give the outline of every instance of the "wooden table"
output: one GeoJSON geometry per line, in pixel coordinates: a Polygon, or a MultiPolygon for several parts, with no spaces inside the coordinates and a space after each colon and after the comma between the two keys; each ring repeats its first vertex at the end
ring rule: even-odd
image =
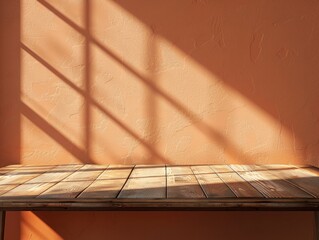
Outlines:
{"type": "Polygon", "coordinates": [[[12,165],[0,168],[0,188],[1,234],[0,239],[3,239],[5,216],[5,211],[44,210],[300,210],[315,211],[318,231],[319,189],[319,169],[311,166],[277,165],[193,165],[189,166],[153,165],[113,165],[72,164],[54,166],[12,165]]]}

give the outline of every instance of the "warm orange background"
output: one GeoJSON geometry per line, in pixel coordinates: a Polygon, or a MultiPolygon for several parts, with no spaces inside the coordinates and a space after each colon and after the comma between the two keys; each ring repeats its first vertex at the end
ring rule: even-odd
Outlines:
{"type": "MultiPolygon", "coordinates": [[[[312,0],[275,1],[259,0],[222,1],[212,0],[163,0],[159,1],[139,0],[12,0],[1,2],[1,60],[0,103],[1,165],[14,163],[33,164],[49,164],[78,162],[107,163],[156,163],[179,164],[204,163],[283,163],[319,165],[319,2],[312,0]]],[[[88,239],[89,234],[94,234],[94,239],[116,238],[147,239],[166,238],[201,239],[210,236],[220,239],[279,239],[313,239],[313,213],[224,213],[220,212],[118,213],[41,213],[8,214],[7,239],[88,239]]]]}

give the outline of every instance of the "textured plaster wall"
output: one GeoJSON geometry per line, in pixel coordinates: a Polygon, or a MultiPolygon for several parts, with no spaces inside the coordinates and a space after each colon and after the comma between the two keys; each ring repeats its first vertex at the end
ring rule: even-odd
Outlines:
{"type": "MultiPolygon", "coordinates": [[[[148,163],[186,164],[197,163],[286,163],[319,165],[319,2],[314,0],[272,1],[264,0],[252,1],[166,0],[156,1],[138,0],[134,1],[84,0],[14,0],[1,2],[1,80],[0,97],[1,165],[12,163],[35,164],[49,164],[82,162],[103,163],[148,163]]],[[[152,227],[165,232],[168,238],[173,231],[166,223],[165,216],[180,221],[175,230],[186,239],[194,239],[191,234],[182,231],[193,227],[202,239],[217,224],[215,235],[226,234],[225,239],[234,239],[232,234],[221,230],[219,219],[230,228],[237,228],[237,236],[247,239],[269,239],[273,233],[272,239],[297,239],[312,239],[312,213],[269,213],[265,214],[221,213],[140,213],[74,213],[77,219],[72,225],[72,213],[17,213],[8,215],[7,234],[10,239],[85,239],[85,234],[94,231],[94,237],[104,239],[106,228],[96,228],[93,219],[98,218],[101,223],[117,225],[117,232],[110,230],[113,237],[120,232],[119,238],[125,236],[118,225],[134,227],[152,227]],[[283,226],[272,232],[263,231],[263,236],[249,228],[260,228],[259,221],[268,226],[283,226]],[[87,229],[83,236],[73,232],[83,228],[87,229]],[[115,219],[112,223],[102,219],[111,217],[115,219]],[[199,223],[188,218],[205,219],[199,223]]],[[[131,238],[141,239],[142,235],[135,231],[131,238]]],[[[148,231],[149,239],[159,237],[148,231]]]]}
{"type": "Polygon", "coordinates": [[[40,0],[21,2],[21,100],[22,104],[21,129],[21,163],[87,162],[108,163],[231,163],[305,163],[318,164],[319,150],[319,64],[319,6],[317,1],[295,1],[288,7],[285,1],[237,1],[233,3],[226,1],[124,1],[59,1],[40,0]]]}

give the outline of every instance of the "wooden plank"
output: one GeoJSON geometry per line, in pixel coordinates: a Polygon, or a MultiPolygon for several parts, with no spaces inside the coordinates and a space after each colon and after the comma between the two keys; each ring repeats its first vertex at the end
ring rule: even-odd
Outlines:
{"type": "Polygon", "coordinates": [[[22,165],[10,165],[0,168],[0,175],[6,174],[7,173],[18,169],[22,167],[22,165]]]}
{"type": "Polygon", "coordinates": [[[167,166],[167,198],[183,198],[187,199],[198,198],[206,198],[206,197],[200,186],[191,169],[189,166],[167,166]]]}
{"type": "Polygon", "coordinates": [[[309,173],[313,174],[317,176],[319,176],[319,169],[317,167],[311,166],[307,166],[309,167],[295,167],[307,173],[309,173]]]}
{"type": "Polygon", "coordinates": [[[93,183],[78,196],[78,198],[116,198],[123,187],[133,168],[133,165],[110,165],[93,183]]]}
{"type": "Polygon", "coordinates": [[[37,198],[75,198],[95,180],[108,166],[102,165],[86,164],[78,170],[66,178],[47,190],[39,195],[37,198]]]}
{"type": "Polygon", "coordinates": [[[254,187],[266,197],[269,198],[312,198],[312,196],[298,188],[276,176],[272,174],[266,170],[263,170],[260,166],[242,165],[230,165],[234,170],[247,181],[251,183],[254,187]],[[258,171],[255,170],[258,169],[258,171]]]}
{"type": "Polygon", "coordinates": [[[231,190],[219,177],[208,165],[203,165],[199,166],[190,166],[193,171],[206,196],[209,198],[236,198],[236,196],[231,190]]]}
{"type": "Polygon", "coordinates": [[[6,211],[0,211],[0,240],[4,240],[5,226],[6,211]]]}
{"type": "Polygon", "coordinates": [[[283,209],[314,210],[319,211],[319,198],[313,198],[303,190],[315,195],[317,190],[319,173],[317,169],[305,167],[299,169],[295,166],[288,165],[242,166],[213,165],[197,166],[168,166],[166,170],[164,166],[136,166],[135,170],[131,172],[132,166],[110,166],[87,165],[68,175],[62,171],[57,171],[58,167],[54,166],[23,166],[7,168],[6,172],[0,173],[0,188],[7,190],[1,194],[10,198],[0,198],[0,210],[21,210],[46,209],[77,210],[93,209],[98,210],[127,208],[132,209],[229,209],[283,209]],[[248,186],[258,193],[256,187],[268,198],[258,196],[246,198],[250,196],[243,189],[248,186]],[[230,190],[226,190],[226,185],[236,194],[228,198],[230,190]],[[43,191],[38,197],[29,198],[43,191]],[[119,198],[115,198],[120,191],[119,198]],[[166,171],[168,175],[166,180],[165,176],[166,171]],[[167,192],[165,190],[167,180],[167,192]],[[209,198],[205,199],[205,193],[209,198]]]}
{"type": "Polygon", "coordinates": [[[209,199],[205,198],[187,199],[130,199],[81,199],[77,198],[73,199],[44,199],[34,198],[36,199],[18,200],[14,200],[8,199],[0,201],[0,210],[12,210],[61,210],[65,211],[70,210],[96,210],[100,211],[111,210],[161,210],[214,210],[283,210],[289,210],[318,211],[319,207],[319,201],[315,198],[299,199],[293,198],[289,199],[285,198],[260,198],[256,199],[252,198],[236,198],[232,199],[228,198],[224,199],[209,199]]]}
{"type": "Polygon", "coordinates": [[[210,167],[214,170],[217,175],[226,183],[235,194],[238,197],[260,198],[261,198],[265,197],[258,191],[249,183],[246,181],[240,176],[231,168],[227,165],[211,165],[210,167]]]}
{"type": "Polygon", "coordinates": [[[60,165],[26,182],[3,194],[0,198],[9,198],[16,197],[31,198],[35,197],[59,182],[77,170],[83,165],[76,164],[68,165],[60,165]]]}
{"type": "Polygon", "coordinates": [[[1,195],[7,192],[21,184],[36,177],[41,174],[42,174],[53,168],[55,166],[22,166],[22,167],[12,171],[0,176],[0,195],[1,195]]]}
{"type": "Polygon", "coordinates": [[[302,168],[300,169],[293,166],[289,168],[273,168],[273,166],[265,165],[262,166],[264,169],[268,169],[269,172],[274,175],[285,180],[298,187],[315,197],[319,198],[319,175],[312,171],[307,170],[311,168],[302,168]]]}
{"type": "MultiPolygon", "coordinates": [[[[289,170],[298,168],[294,165],[282,164],[264,164],[262,165],[253,165],[255,168],[263,170],[266,169],[273,170],[271,169],[278,170],[289,170]]],[[[304,168],[304,165],[303,166],[304,168]]]]}
{"type": "Polygon", "coordinates": [[[133,171],[119,195],[118,198],[166,198],[166,175],[165,166],[156,166],[144,165],[140,165],[134,167],[133,171]]]}

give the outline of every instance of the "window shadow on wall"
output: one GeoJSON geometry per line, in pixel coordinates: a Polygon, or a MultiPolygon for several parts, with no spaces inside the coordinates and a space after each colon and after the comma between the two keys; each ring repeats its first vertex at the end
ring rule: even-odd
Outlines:
{"type": "MultiPolygon", "coordinates": [[[[149,44],[148,55],[148,60],[152,63],[149,69],[149,74],[145,75],[141,73],[125,60],[121,58],[106,46],[90,34],[90,1],[86,1],[84,9],[85,27],[83,28],[78,25],[48,2],[43,0],[38,0],[39,3],[61,20],[85,37],[85,83],[84,90],[72,83],[72,79],[68,79],[65,75],[56,69],[40,56],[26,45],[21,42],[21,48],[65,83],[84,98],[85,102],[85,117],[83,125],[85,128],[85,145],[83,149],[79,149],[60,132],[43,119],[30,107],[22,102],[22,113],[31,121],[60,144],[64,148],[70,152],[75,157],[85,163],[94,162],[90,156],[91,142],[91,117],[92,107],[96,108],[123,130],[129,135],[139,142],[148,152],[147,163],[161,162],[162,163],[172,163],[173,161],[159,151],[156,146],[158,141],[157,130],[156,101],[160,98],[170,105],[180,114],[195,126],[197,130],[207,137],[209,141],[213,142],[218,145],[223,149],[226,149],[228,155],[240,161],[254,163],[251,159],[228,138],[215,128],[201,120],[200,116],[193,112],[181,101],[165,92],[157,85],[154,73],[156,66],[157,53],[156,38],[154,37],[149,44]],[[93,46],[98,47],[106,56],[110,57],[127,71],[137,78],[145,86],[146,92],[147,113],[150,119],[150,123],[148,126],[146,137],[141,136],[123,122],[108,110],[107,106],[102,105],[91,96],[91,50],[93,46]]],[[[153,34],[158,34],[156,29],[153,34]]]]}
{"type": "Polygon", "coordinates": [[[286,2],[278,2],[263,4],[259,1],[247,1],[246,3],[229,1],[187,1],[181,5],[179,1],[155,1],[139,0],[134,2],[127,0],[114,1],[124,9],[148,26],[156,26],[158,34],[171,43],[208,70],[219,77],[222,81],[272,117],[277,122],[281,124],[301,144],[294,149],[300,153],[303,160],[318,165],[319,148],[318,135],[319,110],[316,106],[319,101],[318,61],[319,55],[319,48],[317,43],[319,39],[319,32],[318,27],[319,19],[316,13],[319,8],[318,3],[314,2],[309,3],[294,1],[294,8],[288,8],[286,2]]]}
{"type": "MultiPolygon", "coordinates": [[[[290,12],[285,12],[285,6],[280,4],[273,6],[269,4],[268,8],[274,7],[273,11],[261,10],[260,6],[251,4],[247,7],[236,3],[230,10],[229,6],[230,2],[221,3],[202,1],[190,1],[185,4],[187,10],[178,9],[179,4],[175,2],[164,1],[153,3],[141,0],[135,3],[128,1],[118,1],[117,4],[137,17],[144,24],[151,29],[156,29],[156,35],[163,37],[171,43],[219,78],[227,85],[239,92],[252,103],[268,114],[280,125],[291,134],[297,143],[295,151],[303,158],[313,162],[318,154],[316,146],[318,145],[317,131],[318,111],[314,103],[318,101],[318,81],[315,81],[318,51],[316,43],[319,33],[313,24],[304,30],[304,34],[300,33],[301,25],[307,25],[306,21],[313,22],[319,19],[312,15],[305,17],[302,11],[290,12]],[[296,21],[291,30],[284,25],[296,21]],[[239,21],[243,15],[247,16],[247,21],[239,21]],[[248,19],[258,19],[257,23],[248,19]],[[309,34],[307,38],[298,36],[309,34]],[[303,45],[306,38],[308,45],[303,45]],[[279,36],[281,40],[271,37],[279,36]],[[204,23],[205,18],[211,20],[204,23]],[[287,42],[290,38],[295,40],[287,42]]],[[[219,130],[214,128],[189,109],[183,102],[165,92],[158,86],[154,70],[150,68],[150,75],[145,75],[140,72],[124,59],[120,57],[91,34],[90,2],[86,0],[84,10],[84,28],[78,25],[48,2],[44,0],[37,0],[41,5],[79,33],[85,37],[85,85],[83,90],[74,85],[71,80],[54,68],[27,46],[22,43],[21,47],[82,96],[85,100],[85,118],[83,124],[85,128],[84,148],[75,150],[83,153],[80,159],[84,162],[93,162],[90,156],[91,144],[92,107],[99,109],[102,113],[145,147],[150,154],[148,162],[152,163],[151,159],[166,163],[173,162],[157,150],[156,144],[158,140],[157,131],[156,107],[158,99],[163,100],[190,121],[194,127],[211,141],[227,151],[227,155],[246,163],[254,163],[250,156],[244,152],[219,130]],[[147,137],[141,136],[115,116],[108,108],[95,101],[91,95],[92,75],[91,70],[92,66],[91,52],[93,47],[99,48],[106,56],[111,58],[145,85],[150,122],[147,137]]],[[[156,38],[150,45],[154,49],[148,49],[148,57],[156,69],[156,38]]],[[[61,146],[68,145],[64,142],[58,141],[61,146]]]]}

